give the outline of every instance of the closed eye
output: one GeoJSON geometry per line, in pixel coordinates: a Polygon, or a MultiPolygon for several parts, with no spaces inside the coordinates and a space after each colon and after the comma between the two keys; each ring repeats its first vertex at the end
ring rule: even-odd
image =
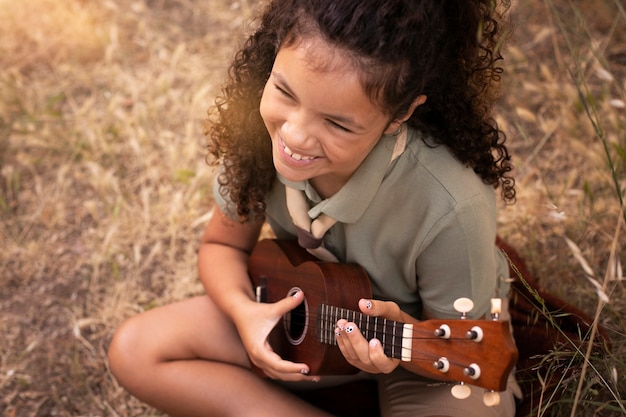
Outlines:
{"type": "Polygon", "coordinates": [[[274,84],[275,87],[278,92],[283,96],[292,100],[294,100],[294,97],[288,92],[283,88],[278,85],[279,84],[274,84]]]}
{"type": "Polygon", "coordinates": [[[326,120],[329,122],[332,127],[347,133],[352,133],[352,131],[344,126],[332,120],[328,119],[326,120]]]}

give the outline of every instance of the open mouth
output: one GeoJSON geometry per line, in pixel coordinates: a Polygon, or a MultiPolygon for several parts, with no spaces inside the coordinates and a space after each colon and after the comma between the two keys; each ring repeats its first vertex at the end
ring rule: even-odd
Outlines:
{"type": "Polygon", "coordinates": [[[295,153],[288,148],[285,143],[281,140],[281,143],[283,146],[284,151],[287,155],[295,160],[300,161],[307,161],[312,160],[316,158],[315,156],[306,156],[295,153]]]}

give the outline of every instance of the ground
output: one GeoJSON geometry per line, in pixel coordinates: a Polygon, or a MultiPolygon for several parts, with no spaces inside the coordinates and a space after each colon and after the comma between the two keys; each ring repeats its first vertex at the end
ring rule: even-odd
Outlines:
{"type": "MultiPolygon", "coordinates": [[[[107,368],[106,351],[114,328],[125,318],[152,307],[202,292],[194,266],[198,240],[211,209],[211,169],[204,161],[203,119],[224,77],[227,63],[246,32],[258,4],[252,0],[70,0],[61,3],[50,0],[0,1],[0,201],[0,415],[9,417],[62,416],[143,416],[160,414],[128,395],[116,382],[107,368]]],[[[580,415],[602,408],[600,415],[621,415],[617,400],[626,387],[623,261],[624,213],[619,204],[626,186],[626,13],[620,0],[518,0],[510,8],[514,32],[502,51],[505,57],[502,97],[495,114],[507,136],[516,167],[518,203],[500,208],[499,233],[521,252],[542,285],[598,318],[610,330],[616,351],[599,359],[600,367],[585,380],[580,415]]]]}

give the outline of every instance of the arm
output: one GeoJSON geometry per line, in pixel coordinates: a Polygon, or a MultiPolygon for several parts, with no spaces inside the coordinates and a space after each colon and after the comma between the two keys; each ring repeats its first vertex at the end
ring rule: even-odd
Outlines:
{"type": "Polygon", "coordinates": [[[209,296],[231,320],[235,321],[241,307],[245,306],[247,302],[253,301],[254,297],[247,272],[247,265],[248,257],[254,246],[260,233],[262,223],[247,223],[241,224],[227,217],[217,206],[215,212],[204,232],[198,256],[198,267],[200,278],[206,291],[209,296]]]}

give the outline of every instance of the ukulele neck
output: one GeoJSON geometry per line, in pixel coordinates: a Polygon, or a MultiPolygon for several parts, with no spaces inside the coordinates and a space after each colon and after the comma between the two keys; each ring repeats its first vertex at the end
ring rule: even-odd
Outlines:
{"type": "Polygon", "coordinates": [[[355,311],[326,304],[320,304],[319,319],[319,340],[321,343],[337,345],[335,331],[337,321],[341,319],[345,319],[356,324],[365,338],[368,340],[375,338],[381,342],[384,351],[387,356],[405,361],[410,361],[411,357],[413,329],[413,325],[399,322],[378,317],[371,317],[355,311]]]}

